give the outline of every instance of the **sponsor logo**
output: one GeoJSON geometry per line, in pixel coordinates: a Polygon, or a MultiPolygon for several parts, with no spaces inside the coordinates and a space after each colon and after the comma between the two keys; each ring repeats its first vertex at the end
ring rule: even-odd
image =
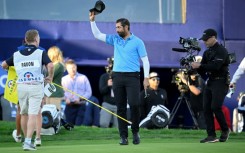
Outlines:
{"type": "Polygon", "coordinates": [[[19,80],[17,81],[22,82],[26,82],[37,81],[41,81],[42,80],[41,77],[37,77],[35,76],[30,72],[26,72],[23,77],[24,78],[19,78],[19,80]]]}
{"type": "Polygon", "coordinates": [[[156,119],[157,117],[159,124],[161,122],[165,122],[165,119],[158,115],[156,115],[156,119]]]}
{"type": "Polygon", "coordinates": [[[15,77],[14,80],[9,80],[7,83],[7,85],[9,89],[9,95],[13,95],[11,94],[16,91],[17,86],[16,85],[17,77],[15,77]]]}
{"type": "Polygon", "coordinates": [[[30,78],[35,76],[30,72],[26,72],[24,75],[25,78],[30,78]]]}

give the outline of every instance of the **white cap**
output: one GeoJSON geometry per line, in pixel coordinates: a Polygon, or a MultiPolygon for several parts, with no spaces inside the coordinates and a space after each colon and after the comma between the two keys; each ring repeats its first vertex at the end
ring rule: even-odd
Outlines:
{"type": "Polygon", "coordinates": [[[149,74],[149,78],[158,77],[159,77],[158,73],[154,72],[152,72],[149,74]]]}
{"type": "Polygon", "coordinates": [[[56,90],[56,88],[53,84],[47,83],[44,88],[44,94],[48,97],[50,97],[52,93],[54,93],[56,90]]]}

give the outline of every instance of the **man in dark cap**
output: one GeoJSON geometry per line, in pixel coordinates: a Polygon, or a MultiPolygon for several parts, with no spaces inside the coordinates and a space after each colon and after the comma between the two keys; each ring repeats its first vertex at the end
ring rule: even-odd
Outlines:
{"type": "Polygon", "coordinates": [[[198,70],[201,75],[206,74],[208,78],[206,87],[204,91],[203,99],[204,105],[204,113],[207,126],[206,130],[208,136],[199,142],[201,143],[214,142],[218,141],[223,142],[227,141],[228,137],[229,137],[230,131],[227,125],[224,115],[222,111],[222,106],[229,87],[229,68],[228,70],[229,63],[228,52],[223,46],[218,43],[217,38],[217,32],[213,29],[208,29],[203,32],[203,36],[199,39],[204,42],[208,49],[204,52],[202,62],[195,62],[191,63],[192,68],[198,70]],[[214,114],[221,127],[221,135],[219,139],[216,138],[215,128],[214,123],[214,114]]]}

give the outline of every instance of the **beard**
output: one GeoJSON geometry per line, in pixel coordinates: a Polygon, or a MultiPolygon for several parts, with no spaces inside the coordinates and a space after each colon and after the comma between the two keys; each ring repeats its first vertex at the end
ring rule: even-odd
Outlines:
{"type": "Polygon", "coordinates": [[[125,32],[117,32],[120,37],[124,38],[126,36],[125,32]]]}

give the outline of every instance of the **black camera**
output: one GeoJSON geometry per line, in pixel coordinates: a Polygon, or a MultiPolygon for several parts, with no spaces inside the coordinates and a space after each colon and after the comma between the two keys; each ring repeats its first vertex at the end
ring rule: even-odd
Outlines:
{"type": "Polygon", "coordinates": [[[185,67],[189,69],[191,69],[189,67],[191,62],[194,62],[195,60],[195,56],[191,55],[187,55],[189,56],[183,57],[181,58],[179,62],[180,62],[180,65],[185,67]]]}
{"type": "Polygon", "coordinates": [[[184,48],[188,50],[195,50],[200,51],[201,49],[199,45],[198,39],[196,38],[188,37],[190,38],[184,38],[180,37],[179,41],[180,45],[181,43],[183,47],[184,48]]]}
{"type": "Polygon", "coordinates": [[[108,76],[111,77],[113,65],[114,63],[114,58],[112,57],[108,57],[110,58],[107,58],[108,65],[106,66],[105,67],[106,72],[110,75],[108,76]]]}
{"type": "Polygon", "coordinates": [[[198,42],[198,40],[199,39],[190,37],[188,38],[184,38],[180,37],[179,42],[183,47],[184,48],[172,48],[173,51],[182,52],[186,52],[187,54],[186,56],[181,58],[179,62],[180,62],[180,66],[185,68],[186,69],[188,70],[186,71],[192,71],[192,69],[190,65],[192,62],[196,61],[195,56],[198,55],[198,54],[201,49],[198,42]],[[194,54],[196,51],[197,53],[194,56],[194,54]]]}
{"type": "Polygon", "coordinates": [[[189,87],[184,83],[182,81],[181,77],[183,77],[188,78],[189,76],[188,71],[185,69],[179,69],[172,77],[172,79],[171,83],[175,83],[178,87],[178,89],[181,93],[185,93],[189,91],[189,87]]]}

